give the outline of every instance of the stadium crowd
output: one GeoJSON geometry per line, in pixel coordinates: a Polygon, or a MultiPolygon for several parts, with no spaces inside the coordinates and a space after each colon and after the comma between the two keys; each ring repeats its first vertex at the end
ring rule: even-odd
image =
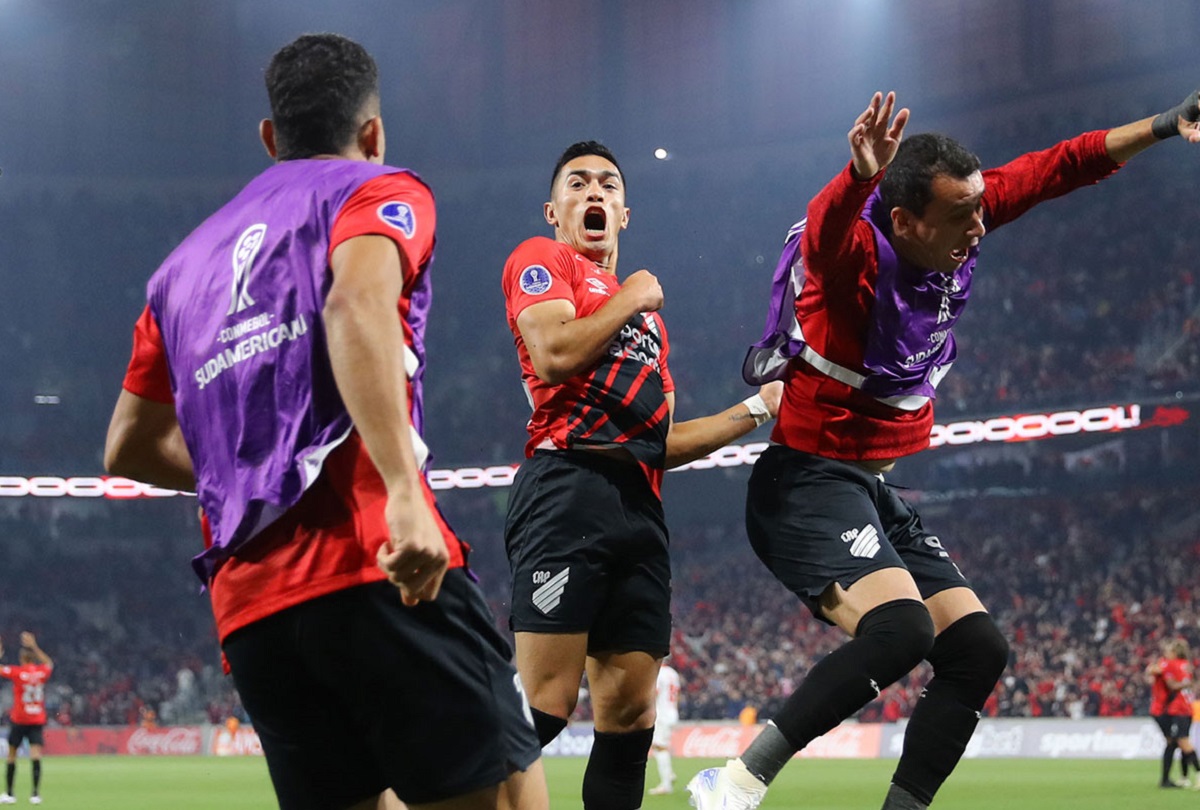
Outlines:
{"type": "MultiPolygon", "coordinates": [[[[928,528],[938,533],[1013,642],[1012,662],[986,708],[992,716],[1105,716],[1145,714],[1150,696],[1141,672],[1164,638],[1180,636],[1200,647],[1200,590],[1191,574],[1200,560],[1200,527],[1194,507],[1200,492],[1194,485],[1168,488],[1125,488],[1069,497],[1050,495],[953,501],[925,506],[928,528]]],[[[2,636],[14,640],[19,630],[33,628],[57,662],[48,704],[59,723],[217,722],[241,711],[229,680],[223,677],[206,603],[185,564],[186,551],[51,553],[32,565],[6,561],[25,574],[14,581],[2,636]],[[45,594],[67,594],[71,598],[46,600],[45,594]]],[[[737,523],[683,524],[673,534],[675,627],[672,660],[684,683],[680,709],[684,719],[733,719],[748,705],[768,719],[810,665],[837,645],[836,633],[814,619],[760,566],[737,523]]],[[[506,571],[497,527],[483,528],[492,513],[490,499],[474,497],[474,507],[447,509],[478,546],[473,560],[500,617],[505,616],[506,571]]],[[[866,722],[907,717],[926,677],[923,670],[888,689],[859,715],[866,722]]],[[[94,518],[70,527],[76,536],[105,531],[94,518]]],[[[11,529],[14,517],[6,514],[0,525],[11,529]]]]}

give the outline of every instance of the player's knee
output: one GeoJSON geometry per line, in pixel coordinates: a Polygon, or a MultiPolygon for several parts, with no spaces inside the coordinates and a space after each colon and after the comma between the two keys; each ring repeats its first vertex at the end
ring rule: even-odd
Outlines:
{"type": "Polygon", "coordinates": [[[854,637],[857,641],[870,643],[873,651],[869,668],[873,678],[883,685],[893,683],[922,662],[934,643],[934,623],[923,603],[912,599],[897,599],[873,608],[860,619],[854,637]]]}
{"type": "Polygon", "coordinates": [[[547,713],[531,707],[531,714],[540,745],[544,747],[556,738],[568,724],[567,719],[547,713]]]}
{"type": "Polygon", "coordinates": [[[960,684],[960,688],[967,690],[969,703],[983,703],[1009,662],[1009,645],[990,615],[984,612],[970,614],[957,621],[939,635],[929,655],[935,677],[960,684]]]}
{"type": "Polygon", "coordinates": [[[648,700],[639,695],[615,695],[611,699],[600,702],[593,701],[593,711],[598,725],[602,725],[615,733],[625,733],[653,727],[656,719],[655,705],[652,700],[648,700]]]}

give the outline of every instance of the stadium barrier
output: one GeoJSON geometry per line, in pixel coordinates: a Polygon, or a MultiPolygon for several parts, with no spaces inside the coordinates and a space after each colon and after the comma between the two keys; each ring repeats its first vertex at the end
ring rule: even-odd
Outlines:
{"type": "MultiPolygon", "coordinates": [[[[965,758],[1106,759],[1157,760],[1163,751],[1163,738],[1156,724],[1148,718],[986,718],[981,723],[966,749],[965,758]]],[[[45,755],[89,755],[177,756],[182,755],[261,756],[261,742],[250,726],[198,725],[155,728],[129,727],[48,727],[45,731],[45,755]]],[[[824,759],[897,758],[901,750],[905,723],[864,724],[846,723],[814,741],[798,757],[824,759]]],[[[763,726],[745,726],[732,722],[679,723],[673,731],[671,743],[672,755],[682,758],[729,758],[738,756],[760,732],[763,726]]],[[[588,756],[593,738],[591,723],[573,723],[543,750],[545,756],[588,756]]],[[[0,757],[7,754],[7,730],[0,731],[0,757]]],[[[1200,738],[1200,728],[1193,730],[1193,738],[1200,738]]]]}

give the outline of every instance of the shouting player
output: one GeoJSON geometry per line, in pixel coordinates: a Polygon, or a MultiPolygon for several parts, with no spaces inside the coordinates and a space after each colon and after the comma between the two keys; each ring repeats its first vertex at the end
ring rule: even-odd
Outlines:
{"type": "Polygon", "coordinates": [[[272,115],[259,126],[263,144],[276,162],[188,237],[148,282],[149,302],[136,326],[134,354],[111,423],[105,457],[112,472],[178,489],[196,490],[212,540],[194,564],[211,593],[219,636],[239,693],[259,735],[282,808],[373,808],[389,788],[411,807],[543,808],[547,803],[538,745],[507,645],[465,567],[465,547],[442,521],[424,476],[421,397],[436,218],[432,193],[413,172],[383,164],[385,143],[375,62],[361,46],[335,34],[302,36],[276,53],[265,73],[272,115]]]}
{"type": "MultiPolygon", "coordinates": [[[[0,797],[0,804],[12,804],[16,802],[14,788],[17,752],[22,743],[28,739],[32,772],[32,788],[30,803],[41,804],[40,789],[42,770],[43,729],[47,721],[45,702],[45,685],[53,672],[53,661],[39,646],[33,633],[26,631],[21,633],[21,646],[18,665],[0,665],[0,677],[10,680],[14,689],[5,778],[6,790],[0,797]]],[[[0,644],[0,656],[4,650],[0,644]]]]}
{"type": "Polygon", "coordinates": [[[925,809],[960,759],[992,688],[1008,661],[1008,644],[940,541],[925,530],[916,511],[883,481],[897,459],[928,447],[936,386],[955,359],[953,328],[966,305],[981,241],[988,229],[1008,224],[1035,205],[1105,178],[1142,150],[1174,134],[1200,143],[1198,97],[1195,92],[1180,105],[1156,117],[1082,135],[983,172],[975,155],[947,136],[925,133],[900,142],[910,112],[893,113],[894,95],[876,94],[848,133],[852,161],[809,203],[807,218],[793,227],[777,270],[766,334],[748,356],[745,371],[748,380],[784,379],[786,387],[771,447],[759,459],[749,481],[747,531],[756,555],[817,617],[840,628],[852,639],[812,667],[804,681],[741,757],[698,775],[689,786],[700,810],[757,807],[773,778],[798,750],[854,713],[926,658],[934,673],[907,726],[902,754],[884,805],[887,810],[925,809]]]}
{"type": "Polygon", "coordinates": [[[511,626],[516,635],[517,662],[543,745],[558,736],[575,706],[581,676],[586,667],[595,720],[595,740],[583,781],[584,807],[611,810],[641,807],[648,751],[653,737],[655,680],[670,644],[670,567],[667,535],[659,492],[664,470],[700,458],[773,418],[780,391],[771,387],[718,414],[680,423],[673,421],[675,394],[668,363],[669,343],[662,315],[663,293],[656,277],[643,268],[621,281],[617,278],[618,238],[629,222],[624,176],[610,150],[590,140],[569,146],[555,164],[544,215],[555,236],[525,240],[510,256],[502,274],[507,311],[533,413],[528,425],[527,459],[516,477],[506,520],[506,545],[513,577],[511,626]]]}

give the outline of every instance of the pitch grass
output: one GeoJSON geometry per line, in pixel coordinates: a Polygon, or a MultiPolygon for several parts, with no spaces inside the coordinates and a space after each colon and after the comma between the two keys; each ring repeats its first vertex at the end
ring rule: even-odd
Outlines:
{"type": "MultiPolygon", "coordinates": [[[[173,757],[96,757],[46,758],[43,783],[44,809],[55,810],[262,810],[276,807],[263,759],[255,758],[173,757]]],[[[1010,760],[972,760],[963,763],[939,796],[934,810],[1152,810],[1200,807],[1200,794],[1189,790],[1160,791],[1156,786],[1158,763],[1152,761],[1010,760]]],[[[880,806],[895,761],[802,761],[790,763],[773,786],[762,810],[875,810],[880,806]]],[[[545,759],[553,808],[580,808],[579,792],[585,761],[577,758],[545,759]]],[[[644,810],[682,810],[689,807],[683,785],[697,771],[718,761],[675,760],[680,781],[673,796],[645,798],[644,810]]],[[[27,759],[18,761],[17,808],[27,805],[30,771],[27,759]]],[[[656,764],[649,764],[648,785],[657,784],[656,764]]]]}

